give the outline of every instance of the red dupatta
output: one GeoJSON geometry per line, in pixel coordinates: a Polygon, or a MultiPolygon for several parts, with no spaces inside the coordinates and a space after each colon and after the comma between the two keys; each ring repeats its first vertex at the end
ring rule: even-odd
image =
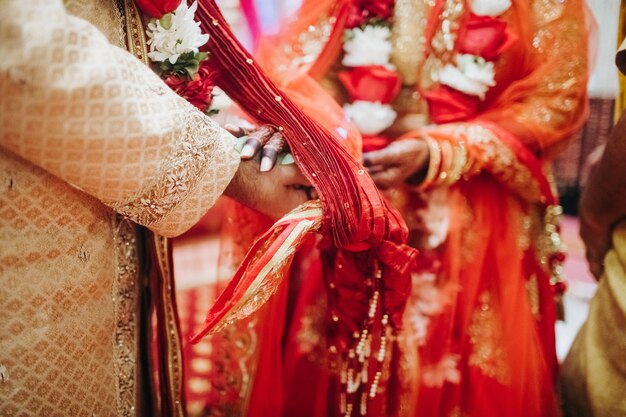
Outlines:
{"type": "Polygon", "coordinates": [[[208,49],[212,56],[210,62],[221,76],[217,84],[257,122],[274,125],[284,132],[297,164],[318,192],[320,199],[296,210],[278,222],[254,244],[235,276],[209,313],[203,329],[192,341],[197,341],[202,337],[254,312],[276,291],[284,272],[305,234],[318,231],[324,236],[327,248],[323,253],[332,327],[330,331],[330,353],[335,354],[339,367],[340,411],[350,416],[357,406],[362,415],[390,414],[398,403],[392,392],[372,411],[371,401],[384,391],[383,383],[395,386],[394,366],[390,378],[382,380],[383,363],[394,360],[393,336],[401,328],[402,316],[410,286],[410,272],[416,253],[407,244],[407,228],[400,216],[383,198],[359,162],[344,149],[333,135],[304,113],[268,78],[232,34],[214,2],[206,0],[199,2],[197,13],[203,32],[210,35],[208,49]]]}

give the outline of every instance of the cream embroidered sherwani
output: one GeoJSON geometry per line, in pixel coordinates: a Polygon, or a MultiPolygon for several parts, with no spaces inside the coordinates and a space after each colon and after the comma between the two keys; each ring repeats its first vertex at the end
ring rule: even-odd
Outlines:
{"type": "MultiPolygon", "coordinates": [[[[232,137],[195,108],[173,93],[139,58],[145,59],[145,42],[141,19],[132,1],[88,0],[67,1],[67,12],[60,0],[1,0],[0,13],[0,416],[117,416],[154,415],[153,382],[140,374],[152,375],[146,345],[145,325],[149,303],[146,258],[150,251],[142,238],[149,233],[138,223],[163,236],[176,236],[194,224],[222,192],[238,167],[239,156],[233,149],[232,137]],[[96,27],[75,15],[89,19],[96,27]]],[[[164,332],[168,335],[164,366],[172,380],[180,377],[178,344],[172,303],[167,301],[170,288],[165,240],[156,237],[152,250],[160,266],[162,299],[153,292],[151,298],[162,305],[164,332]]],[[[175,381],[161,381],[169,384],[171,405],[176,414],[182,413],[175,381]]]]}

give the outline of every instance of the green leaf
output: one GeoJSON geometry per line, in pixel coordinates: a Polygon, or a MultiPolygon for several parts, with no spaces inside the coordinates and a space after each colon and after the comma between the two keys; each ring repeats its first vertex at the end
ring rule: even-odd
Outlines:
{"type": "Polygon", "coordinates": [[[187,74],[187,76],[191,79],[193,79],[196,73],[198,72],[199,68],[199,62],[195,60],[190,60],[192,61],[187,62],[185,66],[184,65],[184,70],[187,74]]]}
{"type": "Polygon", "coordinates": [[[168,30],[171,28],[172,22],[172,14],[170,13],[168,13],[164,15],[159,21],[161,25],[164,29],[168,30]]]}

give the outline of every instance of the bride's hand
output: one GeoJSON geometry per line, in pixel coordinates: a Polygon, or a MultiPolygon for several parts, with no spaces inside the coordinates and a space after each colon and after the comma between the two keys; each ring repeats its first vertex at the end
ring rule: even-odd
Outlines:
{"type": "Polygon", "coordinates": [[[420,139],[407,139],[393,142],[383,149],[366,153],[363,156],[363,163],[371,177],[380,189],[386,189],[400,185],[409,179],[411,181],[425,172],[429,159],[429,154],[428,147],[425,141],[420,139]]]}
{"type": "Polygon", "coordinates": [[[249,130],[231,125],[224,126],[232,134],[237,137],[241,137],[246,136],[247,138],[241,151],[241,160],[250,160],[261,150],[260,172],[265,172],[270,171],[276,164],[279,155],[289,147],[281,131],[270,125],[263,125],[253,130],[249,130]]]}

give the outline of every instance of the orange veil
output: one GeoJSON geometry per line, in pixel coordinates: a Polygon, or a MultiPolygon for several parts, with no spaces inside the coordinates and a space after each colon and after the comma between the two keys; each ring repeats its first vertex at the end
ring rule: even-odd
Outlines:
{"type": "MultiPolygon", "coordinates": [[[[497,85],[490,90],[476,118],[461,122],[427,127],[428,135],[440,142],[464,143],[473,167],[464,181],[447,189],[450,218],[446,247],[436,256],[446,266],[439,283],[463,290],[456,292],[445,311],[439,315],[421,351],[425,374],[433,374],[425,365],[442,363],[442,352],[452,352],[462,357],[457,381],[435,388],[423,384],[419,394],[419,415],[512,416],[557,416],[559,412],[553,388],[557,366],[554,344],[555,296],[552,264],[560,249],[553,247],[557,231],[552,206],[557,200],[546,175],[545,163],[567,143],[570,136],[580,128],[588,112],[586,82],[589,72],[588,37],[593,26],[582,0],[559,2],[513,0],[506,22],[519,39],[496,64],[497,85]],[[525,221],[531,218],[545,229],[529,231],[525,221]]],[[[341,51],[345,10],[351,1],[304,0],[296,17],[277,35],[260,43],[258,57],[277,80],[289,80],[290,71],[307,72],[314,78],[321,78],[336,61],[341,51]]],[[[422,135],[426,129],[406,133],[410,138],[422,135]]],[[[426,270],[434,263],[423,259],[426,270]]],[[[414,191],[406,189],[407,201],[414,191]]]]}

